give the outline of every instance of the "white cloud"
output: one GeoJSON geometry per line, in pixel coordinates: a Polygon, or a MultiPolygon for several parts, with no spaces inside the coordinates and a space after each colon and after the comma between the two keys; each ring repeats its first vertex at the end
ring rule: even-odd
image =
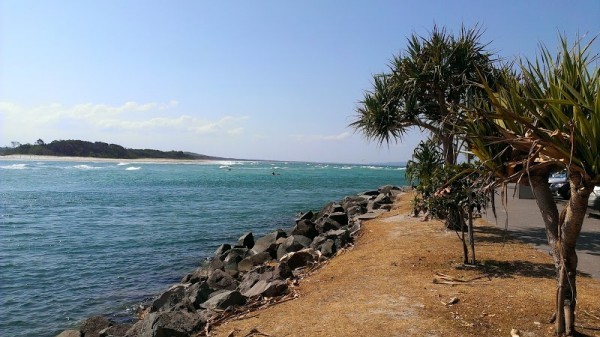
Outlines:
{"type": "Polygon", "coordinates": [[[342,141],[350,137],[351,136],[351,132],[342,132],[342,133],[335,135],[295,135],[293,136],[297,141],[306,142],[332,141],[336,142],[338,141],[342,141]]]}
{"type": "Polygon", "coordinates": [[[174,132],[178,134],[187,133],[198,135],[208,134],[215,135],[240,135],[244,130],[240,124],[249,117],[243,116],[226,116],[211,120],[177,112],[178,102],[158,103],[154,102],[140,103],[130,101],[117,106],[90,103],[67,106],[55,103],[31,107],[25,107],[12,102],[0,102],[0,112],[3,122],[3,133],[11,133],[4,136],[17,139],[20,133],[24,135],[43,133],[47,135],[51,129],[57,138],[72,137],[76,130],[79,135],[84,130],[90,134],[109,131],[115,133],[131,131],[151,131],[174,132]]]}

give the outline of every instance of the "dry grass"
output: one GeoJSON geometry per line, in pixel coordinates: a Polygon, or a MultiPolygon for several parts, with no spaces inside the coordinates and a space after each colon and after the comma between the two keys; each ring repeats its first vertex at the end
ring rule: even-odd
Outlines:
{"type": "MultiPolygon", "coordinates": [[[[392,211],[364,224],[362,234],[357,240],[355,247],[342,253],[302,280],[296,290],[299,297],[227,322],[216,328],[210,335],[231,337],[250,336],[440,336],[511,336],[511,329],[520,329],[520,336],[553,336],[553,325],[546,322],[552,313],[555,285],[552,261],[548,255],[512,238],[505,238],[502,231],[480,220],[476,223],[477,257],[482,265],[476,268],[461,267],[462,254],[461,245],[455,233],[445,231],[440,221],[421,222],[418,218],[410,217],[410,195],[400,196],[392,211]]],[[[581,336],[600,336],[600,281],[579,276],[577,320],[581,336]]]]}

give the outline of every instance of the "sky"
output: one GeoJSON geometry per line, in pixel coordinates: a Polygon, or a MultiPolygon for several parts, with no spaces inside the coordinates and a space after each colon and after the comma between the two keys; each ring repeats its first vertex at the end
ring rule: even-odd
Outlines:
{"type": "Polygon", "coordinates": [[[356,117],[355,110],[365,91],[372,89],[372,75],[387,71],[390,60],[406,48],[406,39],[412,34],[427,36],[435,24],[457,34],[462,24],[468,27],[478,24],[485,30],[482,40],[503,59],[510,60],[519,57],[534,58],[541,42],[555,51],[560,33],[573,40],[578,34],[592,36],[600,34],[600,1],[511,0],[503,1],[403,1],[363,0],[250,1],[52,0],[0,0],[0,146],[10,146],[12,142],[33,143],[40,138],[45,141],[75,139],[113,143],[130,148],[189,151],[207,155],[245,159],[350,163],[399,162],[409,160],[416,145],[428,135],[412,130],[400,142],[384,145],[369,140],[348,126],[356,117]]]}

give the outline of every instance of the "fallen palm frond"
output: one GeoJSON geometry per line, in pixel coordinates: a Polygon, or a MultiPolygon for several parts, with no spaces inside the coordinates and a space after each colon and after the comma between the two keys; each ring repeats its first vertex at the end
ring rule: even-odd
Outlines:
{"type": "Polygon", "coordinates": [[[492,280],[487,276],[480,276],[469,279],[462,279],[458,278],[448,275],[436,272],[432,282],[435,284],[462,285],[471,285],[476,283],[479,284],[492,280]],[[487,277],[487,280],[483,279],[487,277]]]}

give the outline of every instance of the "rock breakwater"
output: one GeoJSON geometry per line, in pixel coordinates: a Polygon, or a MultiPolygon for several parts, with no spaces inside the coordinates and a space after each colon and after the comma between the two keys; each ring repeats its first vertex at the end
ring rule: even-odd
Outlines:
{"type": "Polygon", "coordinates": [[[354,236],[359,232],[362,220],[372,218],[381,212],[389,211],[395,198],[404,189],[386,184],[377,190],[346,197],[340,201],[328,203],[318,212],[308,211],[300,215],[293,227],[286,230],[278,229],[256,239],[251,231],[241,236],[235,244],[224,243],[196,270],[184,276],[180,282],[172,286],[140,310],[140,319],[133,324],[118,324],[100,316],[91,317],[83,321],[78,330],[65,330],[57,337],[135,337],[198,336],[207,335],[212,326],[240,312],[246,312],[258,307],[293,298],[293,288],[303,274],[322,263],[353,243],[354,236]]]}

